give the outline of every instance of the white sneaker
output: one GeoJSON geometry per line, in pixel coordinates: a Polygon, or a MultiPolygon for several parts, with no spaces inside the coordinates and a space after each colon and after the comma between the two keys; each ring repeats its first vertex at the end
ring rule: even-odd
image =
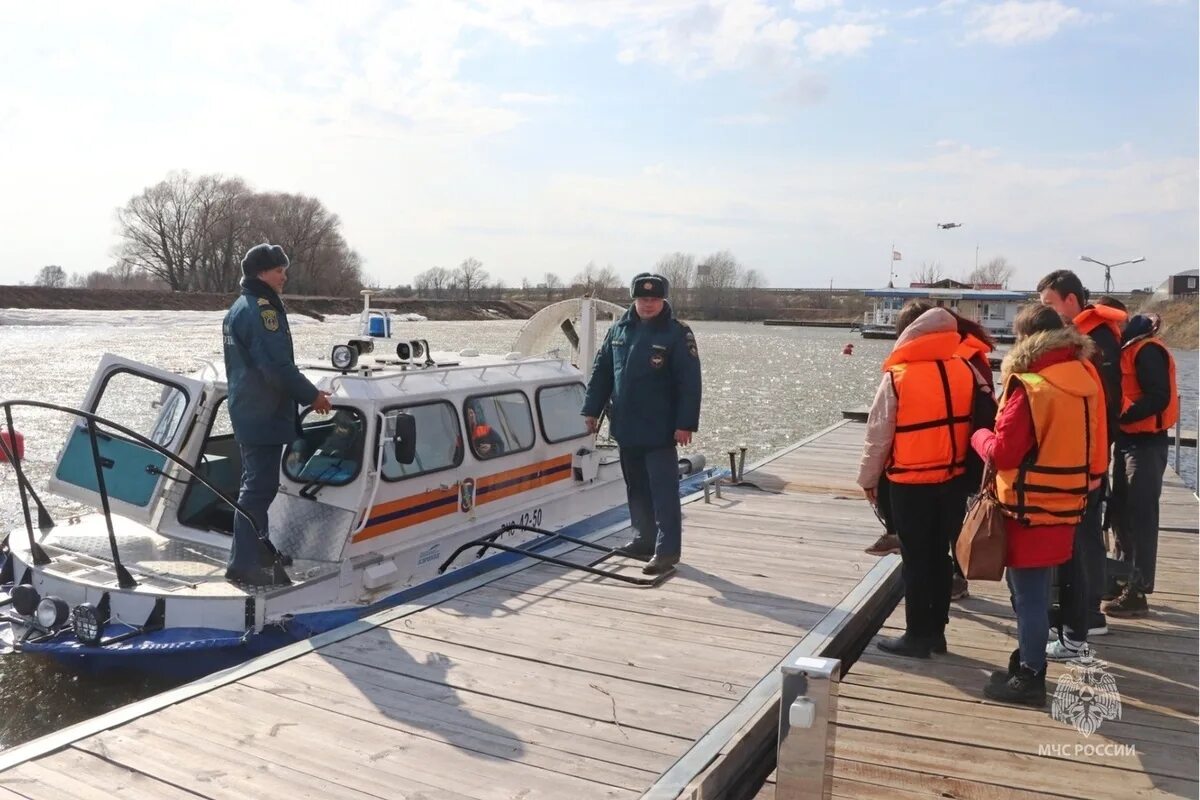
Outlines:
{"type": "Polygon", "coordinates": [[[1050,641],[1046,647],[1046,656],[1047,660],[1059,662],[1091,658],[1091,653],[1087,643],[1073,641],[1064,637],[1050,641]]]}

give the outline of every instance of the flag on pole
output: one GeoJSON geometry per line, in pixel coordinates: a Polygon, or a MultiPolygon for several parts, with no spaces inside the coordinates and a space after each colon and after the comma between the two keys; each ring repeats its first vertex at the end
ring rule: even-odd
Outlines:
{"type": "Polygon", "coordinates": [[[900,251],[892,250],[892,260],[897,261],[902,260],[900,251]]]}

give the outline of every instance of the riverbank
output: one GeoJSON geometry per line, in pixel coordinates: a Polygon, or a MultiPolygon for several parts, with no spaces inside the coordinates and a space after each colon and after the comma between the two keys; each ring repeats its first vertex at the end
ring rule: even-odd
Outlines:
{"type": "Polygon", "coordinates": [[[1194,295],[1165,301],[1148,303],[1136,309],[1136,312],[1151,312],[1159,314],[1162,319],[1161,335],[1166,344],[1170,347],[1189,350],[1197,350],[1200,337],[1200,298],[1194,295]]]}
{"type": "MultiPolygon", "coordinates": [[[[219,311],[229,307],[237,295],[232,293],[224,294],[141,290],[104,290],[18,286],[0,286],[0,308],[30,309],[121,310],[164,310],[219,311]]],[[[527,319],[540,308],[539,304],[509,300],[429,300],[378,296],[372,299],[373,306],[405,313],[420,314],[431,320],[449,321],[454,320],[527,319]]],[[[355,314],[362,309],[362,298],[285,295],[284,299],[290,311],[311,316],[355,314]]]]}

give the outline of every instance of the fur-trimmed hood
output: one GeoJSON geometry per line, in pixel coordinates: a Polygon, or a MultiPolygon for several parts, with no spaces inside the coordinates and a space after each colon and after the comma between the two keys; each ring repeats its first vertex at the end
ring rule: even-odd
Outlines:
{"type": "Polygon", "coordinates": [[[1044,356],[1053,351],[1069,347],[1074,348],[1076,356],[1084,360],[1090,360],[1095,350],[1095,345],[1089,337],[1078,332],[1074,327],[1069,326],[1061,329],[1038,332],[1018,341],[1003,358],[1001,368],[1002,384],[1006,383],[1009,376],[1015,373],[1029,372],[1034,364],[1044,356]]]}

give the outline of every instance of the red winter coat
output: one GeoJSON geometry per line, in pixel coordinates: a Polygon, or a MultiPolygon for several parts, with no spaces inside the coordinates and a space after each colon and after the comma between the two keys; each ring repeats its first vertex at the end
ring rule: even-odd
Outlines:
{"type": "MultiPolygon", "coordinates": [[[[1033,419],[1024,387],[1018,383],[998,413],[994,432],[984,429],[975,432],[971,441],[973,447],[985,461],[991,460],[998,469],[1015,469],[1036,445],[1033,419]]],[[[1006,566],[1016,568],[1029,568],[1055,566],[1070,560],[1072,553],[1075,525],[1028,526],[1011,517],[1005,517],[1007,538],[1006,566]]],[[[1048,351],[1033,362],[1028,372],[1037,372],[1054,364],[1075,360],[1077,356],[1074,348],[1066,347],[1048,351]]]]}

